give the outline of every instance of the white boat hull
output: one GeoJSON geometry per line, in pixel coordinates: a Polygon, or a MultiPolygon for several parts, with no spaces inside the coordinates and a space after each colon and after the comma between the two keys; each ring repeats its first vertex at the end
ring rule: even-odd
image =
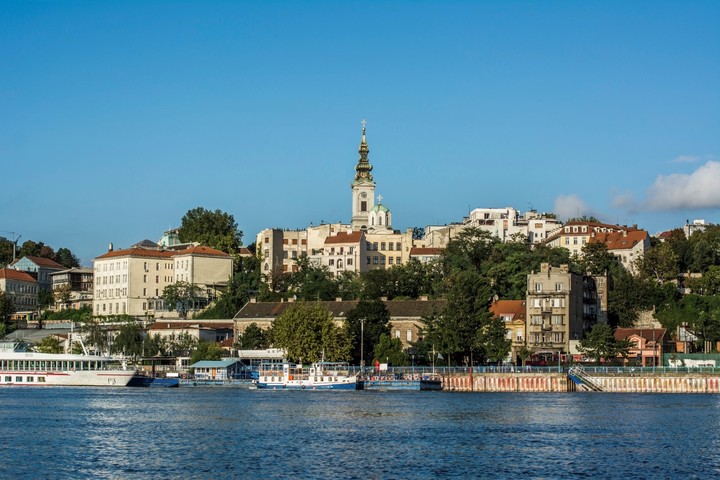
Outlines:
{"type": "Polygon", "coordinates": [[[33,387],[56,386],[125,386],[129,383],[135,372],[131,370],[99,370],[95,371],[0,371],[0,386],[24,386],[33,387]]]}

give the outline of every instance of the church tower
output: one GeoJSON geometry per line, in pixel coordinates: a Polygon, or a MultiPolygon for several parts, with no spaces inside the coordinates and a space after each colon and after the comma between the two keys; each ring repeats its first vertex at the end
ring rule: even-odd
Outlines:
{"type": "Polygon", "coordinates": [[[356,173],[353,181],[351,185],[352,191],[352,219],[351,223],[353,231],[362,230],[366,230],[369,226],[369,212],[374,206],[375,183],[371,172],[373,168],[368,159],[369,149],[366,140],[366,121],[362,120],[362,135],[359,150],[360,157],[355,168],[356,173]]]}

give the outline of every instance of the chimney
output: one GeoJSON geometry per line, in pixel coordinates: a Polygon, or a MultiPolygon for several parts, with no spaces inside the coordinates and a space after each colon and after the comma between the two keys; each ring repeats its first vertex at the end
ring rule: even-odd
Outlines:
{"type": "Polygon", "coordinates": [[[112,252],[114,248],[113,245],[113,243],[109,243],[108,248],[108,252],[112,252]]]}
{"type": "Polygon", "coordinates": [[[257,303],[257,298],[253,296],[254,297],[250,297],[249,302],[250,303],[257,303]]]}

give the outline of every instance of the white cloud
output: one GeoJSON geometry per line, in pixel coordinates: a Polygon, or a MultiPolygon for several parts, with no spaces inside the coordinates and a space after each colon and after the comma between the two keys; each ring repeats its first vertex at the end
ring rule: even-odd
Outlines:
{"type": "Polygon", "coordinates": [[[690,174],[673,174],[665,176],[661,175],[657,177],[654,183],[648,188],[646,200],[636,207],[640,210],[646,210],[661,211],[687,209],[720,208],[720,162],[710,160],[690,174]]]}
{"type": "Polygon", "coordinates": [[[561,195],[555,199],[553,212],[561,219],[566,220],[569,218],[581,217],[585,215],[590,215],[588,206],[580,197],[574,194],[565,196],[561,195]]]}
{"type": "Polygon", "coordinates": [[[693,163],[698,161],[701,160],[701,157],[696,155],[681,155],[672,160],[672,163],[693,163]]]}

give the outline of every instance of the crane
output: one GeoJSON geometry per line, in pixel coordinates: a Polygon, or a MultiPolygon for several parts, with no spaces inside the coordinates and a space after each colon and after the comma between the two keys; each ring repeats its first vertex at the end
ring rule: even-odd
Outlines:
{"type": "Polygon", "coordinates": [[[13,263],[16,259],[16,256],[17,244],[19,240],[21,237],[21,235],[15,232],[9,231],[0,230],[0,234],[10,234],[15,237],[15,240],[11,243],[13,243],[13,263]]]}

